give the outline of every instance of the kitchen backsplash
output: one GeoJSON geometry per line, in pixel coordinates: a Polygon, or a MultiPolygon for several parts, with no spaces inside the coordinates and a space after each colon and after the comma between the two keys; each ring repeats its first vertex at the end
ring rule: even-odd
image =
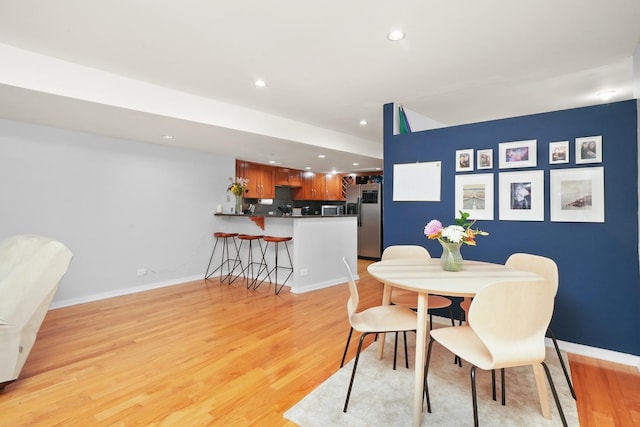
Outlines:
{"type": "Polygon", "coordinates": [[[261,215],[269,215],[270,211],[274,215],[282,215],[282,212],[277,208],[279,207],[289,205],[292,207],[303,207],[308,206],[311,214],[320,215],[321,207],[323,205],[344,205],[346,202],[334,201],[321,201],[313,200],[309,201],[293,200],[293,190],[291,187],[275,186],[275,197],[272,205],[262,205],[257,203],[258,199],[253,199],[245,198],[245,204],[254,204],[255,206],[254,214],[261,215]]]}

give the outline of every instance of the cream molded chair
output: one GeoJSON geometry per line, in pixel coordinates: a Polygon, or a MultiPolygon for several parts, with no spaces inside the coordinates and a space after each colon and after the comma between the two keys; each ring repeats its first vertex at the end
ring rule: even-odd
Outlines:
{"type": "MultiPolygon", "coordinates": [[[[478,418],[475,376],[476,367],[485,370],[492,370],[531,365],[537,378],[542,377],[542,367],[552,391],[563,425],[567,426],[560,402],[548,368],[544,362],[546,351],[544,339],[553,312],[554,300],[557,288],[551,282],[543,280],[520,282],[498,282],[487,285],[478,292],[471,304],[468,314],[468,325],[442,328],[432,330],[428,350],[425,377],[425,390],[428,399],[427,379],[433,340],[437,341],[449,350],[471,364],[471,381],[474,421],[474,425],[478,427],[478,418]]],[[[542,407],[548,409],[547,402],[541,402],[542,407]]]]}
{"type": "Polygon", "coordinates": [[[353,275],[346,258],[342,258],[346,267],[350,297],[347,303],[347,309],[350,326],[351,326],[341,364],[343,366],[353,330],[360,332],[362,334],[360,338],[345,402],[343,412],[346,412],[354,380],[358,362],[362,347],[364,338],[370,334],[387,333],[391,332],[417,330],[417,314],[409,308],[398,306],[388,305],[371,307],[360,312],[356,312],[359,304],[359,293],[353,275]]]}
{"type": "Polygon", "coordinates": [[[0,242],[0,389],[18,378],[35,342],[37,334],[58,288],[60,281],[67,271],[72,257],[71,251],[64,245],[56,240],[36,235],[18,235],[0,242]]]}
{"type": "MultiPolygon", "coordinates": [[[[386,248],[383,252],[381,260],[386,260],[403,258],[420,259],[430,259],[431,255],[426,248],[416,245],[394,245],[386,248]]],[[[404,306],[416,311],[418,295],[417,292],[396,288],[392,288],[391,299],[391,304],[404,306]]],[[[451,310],[452,300],[443,296],[435,295],[428,295],[429,322],[431,328],[432,324],[432,309],[437,309],[448,308],[451,320],[451,325],[454,326],[454,318],[451,310]]],[[[407,369],[408,363],[406,337],[406,333],[404,334],[405,350],[405,363],[407,369]]],[[[397,341],[398,337],[396,332],[395,343],[397,349],[397,341]]],[[[394,356],[394,369],[396,368],[395,361],[395,353],[394,356]]]]}
{"type": "MultiPolygon", "coordinates": [[[[516,269],[535,273],[545,278],[554,288],[554,293],[557,293],[558,284],[559,282],[557,264],[552,259],[542,256],[524,253],[514,253],[509,257],[505,263],[506,266],[516,269]]],[[[556,340],[555,335],[551,329],[547,327],[547,333],[551,338],[561,365],[566,380],[573,398],[576,399],[575,392],[568,372],[556,340]]],[[[503,389],[503,397],[504,395],[504,387],[503,389]]]]}

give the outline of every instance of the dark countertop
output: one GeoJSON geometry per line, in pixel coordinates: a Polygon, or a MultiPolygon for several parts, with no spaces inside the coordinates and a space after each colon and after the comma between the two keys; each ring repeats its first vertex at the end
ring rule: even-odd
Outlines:
{"type": "Polygon", "coordinates": [[[290,218],[298,219],[321,218],[338,218],[353,217],[357,217],[357,215],[344,215],[332,216],[310,215],[301,215],[297,216],[291,215],[279,215],[249,214],[241,214],[219,213],[214,213],[215,216],[240,217],[252,217],[271,218],[275,218],[292,219],[290,218]]]}

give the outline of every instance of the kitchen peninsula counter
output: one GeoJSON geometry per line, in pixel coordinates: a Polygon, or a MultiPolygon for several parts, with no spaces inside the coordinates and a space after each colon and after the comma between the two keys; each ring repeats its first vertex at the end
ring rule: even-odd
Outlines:
{"type": "MultiPolygon", "coordinates": [[[[347,282],[345,269],[341,257],[346,257],[353,270],[357,265],[357,215],[328,216],[308,215],[299,216],[234,214],[215,213],[215,231],[274,236],[290,236],[294,238],[288,243],[294,269],[293,274],[286,285],[291,287],[291,293],[302,293],[347,282]]],[[[272,244],[265,256],[270,269],[274,264],[275,258],[272,244]]],[[[243,245],[240,256],[244,265],[248,256],[248,245],[243,245]]],[[[279,264],[287,264],[286,252],[281,248],[279,256],[279,264]]],[[[254,256],[258,256],[258,249],[254,248],[254,256]]],[[[279,274],[279,279],[287,276],[279,274]]]]}

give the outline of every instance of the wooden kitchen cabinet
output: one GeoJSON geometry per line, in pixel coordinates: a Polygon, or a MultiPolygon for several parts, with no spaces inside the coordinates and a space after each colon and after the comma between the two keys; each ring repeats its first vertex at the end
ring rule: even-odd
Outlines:
{"type": "Polygon", "coordinates": [[[323,200],[323,182],[322,175],[311,172],[302,172],[301,182],[302,186],[294,191],[293,196],[294,200],[323,200]]]}
{"type": "Polygon", "coordinates": [[[323,200],[332,201],[339,201],[344,200],[342,193],[342,176],[335,174],[328,174],[324,176],[324,193],[323,200]]]}
{"type": "Polygon", "coordinates": [[[275,177],[274,168],[270,166],[238,160],[236,162],[236,173],[237,177],[242,177],[248,179],[248,191],[244,197],[249,198],[275,198],[275,177]]]}
{"type": "Polygon", "coordinates": [[[331,175],[319,174],[308,172],[302,172],[302,187],[294,191],[294,200],[309,200],[332,201],[338,201],[343,200],[342,191],[341,176],[337,175],[331,175]]]}
{"type": "Polygon", "coordinates": [[[302,187],[302,171],[294,169],[279,167],[275,167],[275,185],[295,187],[302,187]]]}

